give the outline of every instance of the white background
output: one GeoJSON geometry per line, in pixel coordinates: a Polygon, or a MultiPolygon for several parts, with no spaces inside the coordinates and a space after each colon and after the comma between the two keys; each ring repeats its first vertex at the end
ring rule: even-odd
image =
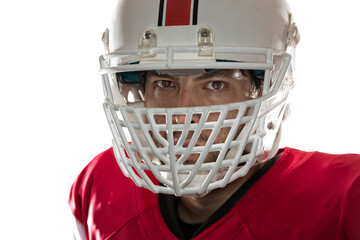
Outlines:
{"type": "MultiPolygon", "coordinates": [[[[0,239],[71,239],[70,228],[72,221],[67,201],[71,184],[79,172],[95,155],[111,146],[111,138],[102,109],[103,96],[101,82],[98,73],[98,56],[103,53],[101,38],[102,33],[108,25],[114,0],[106,1],[65,0],[59,1],[35,0],[31,1],[19,0],[17,1],[1,1],[0,6],[0,115],[0,239]]],[[[291,0],[292,8],[302,37],[297,54],[297,86],[293,94],[293,112],[286,125],[282,144],[305,150],[317,150],[334,153],[360,152],[359,141],[359,62],[359,30],[360,17],[358,4],[354,0],[332,1],[291,0]]]]}

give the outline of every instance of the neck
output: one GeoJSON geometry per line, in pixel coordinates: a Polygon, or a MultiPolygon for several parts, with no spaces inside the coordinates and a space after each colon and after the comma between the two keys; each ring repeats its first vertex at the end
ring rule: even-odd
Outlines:
{"type": "Polygon", "coordinates": [[[225,187],[220,189],[216,189],[212,191],[208,194],[203,197],[199,198],[187,196],[182,196],[179,202],[178,207],[178,212],[179,216],[184,222],[189,223],[203,223],[223,205],[239,188],[261,168],[261,166],[254,166],[247,175],[234,181],[235,182],[230,183],[225,187]]]}

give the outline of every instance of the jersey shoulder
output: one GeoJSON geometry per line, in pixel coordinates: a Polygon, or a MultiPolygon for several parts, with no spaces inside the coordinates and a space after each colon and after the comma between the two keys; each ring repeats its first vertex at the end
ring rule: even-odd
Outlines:
{"type": "Polygon", "coordinates": [[[293,239],[296,235],[298,239],[360,239],[360,204],[360,154],[329,154],[318,152],[306,152],[294,149],[286,148],[278,160],[253,186],[243,197],[233,209],[245,223],[248,229],[253,235],[255,239],[293,239]],[[292,228],[283,228],[291,223],[292,228]],[[276,220],[269,222],[269,218],[273,220],[276,213],[276,220]],[[266,226],[259,230],[257,226],[266,226]]]}
{"type": "Polygon", "coordinates": [[[333,194],[338,194],[338,197],[347,195],[353,186],[358,184],[360,177],[360,154],[331,154],[319,152],[307,152],[295,149],[287,148],[274,166],[274,176],[280,180],[280,183],[288,182],[295,185],[297,189],[303,187],[303,190],[315,192],[320,191],[322,192],[327,190],[333,194]]]}
{"type": "Polygon", "coordinates": [[[318,173],[317,177],[321,177],[326,178],[329,174],[333,177],[337,176],[342,177],[347,176],[344,180],[353,180],[359,177],[360,173],[360,154],[331,154],[320,152],[307,152],[299,150],[287,148],[281,158],[287,161],[282,161],[288,163],[288,167],[295,169],[300,172],[303,167],[309,175],[312,173],[318,173]]]}
{"type": "Polygon", "coordinates": [[[157,196],[146,189],[137,187],[131,179],[124,176],[117,163],[112,148],[111,148],[96,156],[82,171],[72,185],[70,193],[69,202],[72,211],[76,219],[84,225],[85,231],[89,234],[97,232],[96,234],[101,234],[104,238],[111,235],[140,215],[149,208],[157,208],[157,196]]]}

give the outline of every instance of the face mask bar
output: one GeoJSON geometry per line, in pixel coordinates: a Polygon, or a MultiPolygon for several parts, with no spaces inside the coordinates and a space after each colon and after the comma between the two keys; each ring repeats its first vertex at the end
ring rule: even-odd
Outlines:
{"type": "Polygon", "coordinates": [[[214,58],[204,58],[199,56],[195,59],[191,59],[181,58],[181,54],[197,52],[197,47],[187,46],[189,47],[175,47],[159,47],[152,50],[159,58],[154,61],[150,58],[141,58],[137,49],[129,50],[122,50],[102,55],[99,59],[101,68],[100,70],[100,74],[122,72],[155,70],[170,69],[233,69],[272,70],[273,66],[273,59],[274,55],[280,55],[285,58],[290,58],[290,55],[282,52],[277,52],[277,53],[270,49],[233,47],[214,47],[214,54],[216,55],[216,59],[220,59],[222,54],[229,56],[229,62],[216,62],[214,58]],[[245,59],[256,56],[260,58],[253,58],[252,61],[242,62],[239,61],[235,62],[239,56],[245,59]],[[134,62],[139,62],[142,64],[128,64],[134,62]],[[236,59],[231,59],[231,55],[235,58],[236,59]]]}
{"type": "Polygon", "coordinates": [[[217,188],[221,188],[240,177],[245,176],[252,166],[260,162],[261,157],[264,153],[263,144],[263,138],[267,133],[267,116],[275,109],[283,109],[286,102],[287,92],[279,94],[291,57],[287,54],[266,49],[248,48],[214,47],[214,52],[218,57],[223,54],[233,56],[228,60],[235,60],[237,55],[249,57],[256,60],[244,62],[213,62],[205,61],[201,62],[179,61],[175,59],[178,54],[197,51],[197,48],[187,47],[169,47],[152,49],[157,54],[163,54],[167,58],[162,62],[142,61],[136,50],[122,51],[107,54],[100,57],[101,69],[105,94],[104,108],[114,139],[114,150],[119,166],[126,176],[132,178],[136,185],[147,188],[156,193],[162,193],[179,195],[190,194],[202,194],[217,188]],[[263,93],[261,97],[243,102],[223,105],[186,108],[146,108],[129,105],[118,99],[121,95],[111,84],[111,74],[118,72],[171,69],[242,69],[265,70],[263,93]],[[208,130],[212,132],[207,136],[206,143],[200,146],[196,145],[202,132],[208,130]],[[221,143],[216,143],[216,137],[223,128],[230,129],[221,143]],[[172,118],[177,115],[185,115],[186,119],[184,124],[172,124],[172,118]],[[195,114],[202,114],[199,123],[191,123],[190,118],[195,114]],[[211,114],[219,115],[217,121],[212,122],[206,121],[211,114]],[[194,134],[187,146],[183,147],[184,142],[190,132],[194,134]],[[185,162],[188,158],[197,155],[196,161],[191,163],[185,162]],[[230,119],[226,116],[232,111],[237,111],[236,116],[230,119]],[[181,136],[177,142],[173,139],[176,132],[180,132],[181,136]],[[206,161],[208,154],[214,154],[214,159],[210,162],[206,161]],[[158,123],[155,116],[162,116],[166,121],[158,123]],[[125,65],[133,61],[140,61],[140,64],[125,65]]]}

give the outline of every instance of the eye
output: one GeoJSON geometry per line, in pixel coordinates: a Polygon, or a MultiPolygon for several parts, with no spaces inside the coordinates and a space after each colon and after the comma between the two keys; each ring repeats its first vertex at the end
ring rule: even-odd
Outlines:
{"type": "Polygon", "coordinates": [[[210,82],[206,85],[207,90],[208,89],[213,90],[220,90],[225,87],[225,83],[221,81],[212,81],[210,82]]]}
{"type": "Polygon", "coordinates": [[[173,87],[175,86],[173,82],[166,80],[157,80],[159,81],[155,81],[157,82],[155,83],[157,87],[164,88],[168,88],[173,87]]]}

